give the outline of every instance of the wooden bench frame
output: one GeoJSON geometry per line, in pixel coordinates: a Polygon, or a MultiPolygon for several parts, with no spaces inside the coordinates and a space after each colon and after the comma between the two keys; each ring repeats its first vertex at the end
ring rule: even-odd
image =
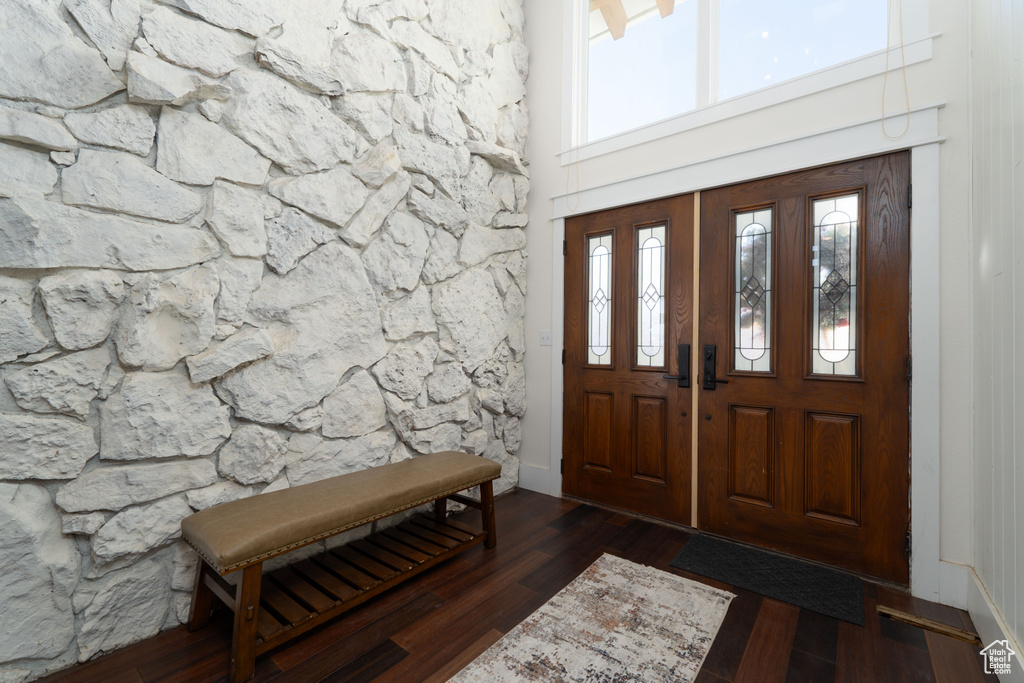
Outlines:
{"type": "Polygon", "coordinates": [[[449,558],[481,542],[489,549],[496,546],[493,487],[491,480],[480,484],[480,502],[456,493],[434,498],[434,516],[421,516],[315,557],[264,575],[262,569],[264,559],[227,572],[242,571],[237,584],[232,586],[200,556],[197,565],[188,629],[194,631],[208,624],[212,615],[215,597],[235,612],[229,678],[232,683],[240,683],[254,676],[256,657],[449,558]],[[482,532],[447,518],[448,499],[481,510],[482,532]]]}

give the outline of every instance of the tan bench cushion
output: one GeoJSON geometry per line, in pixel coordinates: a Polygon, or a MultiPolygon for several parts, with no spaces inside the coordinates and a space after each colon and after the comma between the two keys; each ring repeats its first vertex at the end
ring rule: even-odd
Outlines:
{"type": "Polygon", "coordinates": [[[325,480],[222,504],[196,513],[184,519],[181,524],[184,539],[197,550],[216,571],[223,574],[395,513],[497,478],[501,473],[501,466],[483,457],[457,452],[444,452],[418,457],[325,480]]]}

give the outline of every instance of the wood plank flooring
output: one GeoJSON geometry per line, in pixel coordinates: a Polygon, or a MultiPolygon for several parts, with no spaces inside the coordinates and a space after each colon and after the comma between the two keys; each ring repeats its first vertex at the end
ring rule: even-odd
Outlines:
{"type": "MultiPolygon", "coordinates": [[[[929,681],[967,683],[997,680],[983,675],[979,652],[968,644],[877,616],[875,606],[881,604],[973,631],[969,616],[962,611],[922,601],[888,587],[864,582],[865,627],[859,627],[668,567],[669,562],[688,540],[692,533],[577,503],[521,490],[496,499],[499,546],[490,552],[479,545],[258,659],[254,681],[281,683],[361,681],[445,681],[490,646],[606,552],[729,590],[737,594],[696,682],[820,683],[828,681],[886,683],[929,681]]],[[[82,683],[120,681],[136,683],[212,683],[226,680],[230,643],[228,615],[220,613],[206,629],[191,634],[181,627],[44,679],[48,683],[82,683]]],[[[478,525],[478,512],[470,510],[460,518],[478,525]]]]}

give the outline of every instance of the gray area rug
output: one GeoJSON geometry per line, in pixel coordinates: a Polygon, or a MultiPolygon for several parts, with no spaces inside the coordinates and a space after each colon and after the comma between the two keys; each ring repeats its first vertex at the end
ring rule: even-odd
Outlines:
{"type": "Polygon", "coordinates": [[[609,681],[622,682],[675,681],[687,683],[695,679],[719,629],[734,595],[693,581],[605,554],[561,591],[450,680],[463,683],[515,681],[609,681]]]}

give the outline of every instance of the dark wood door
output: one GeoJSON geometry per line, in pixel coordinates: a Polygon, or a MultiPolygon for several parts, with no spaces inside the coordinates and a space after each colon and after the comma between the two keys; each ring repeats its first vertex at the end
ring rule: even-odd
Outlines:
{"type": "Polygon", "coordinates": [[[567,494],[675,522],[690,524],[691,389],[664,375],[679,376],[679,344],[691,344],[693,276],[693,196],[689,195],[567,219],[566,226],[566,276],[564,397],[563,490],[567,494]]]}
{"type": "Polygon", "coordinates": [[[708,379],[706,351],[714,351],[716,381],[699,391],[699,520],[702,529],[907,585],[909,577],[907,543],[909,496],[909,153],[900,153],[703,192],[701,198],[700,342],[702,386],[708,379]]]}

